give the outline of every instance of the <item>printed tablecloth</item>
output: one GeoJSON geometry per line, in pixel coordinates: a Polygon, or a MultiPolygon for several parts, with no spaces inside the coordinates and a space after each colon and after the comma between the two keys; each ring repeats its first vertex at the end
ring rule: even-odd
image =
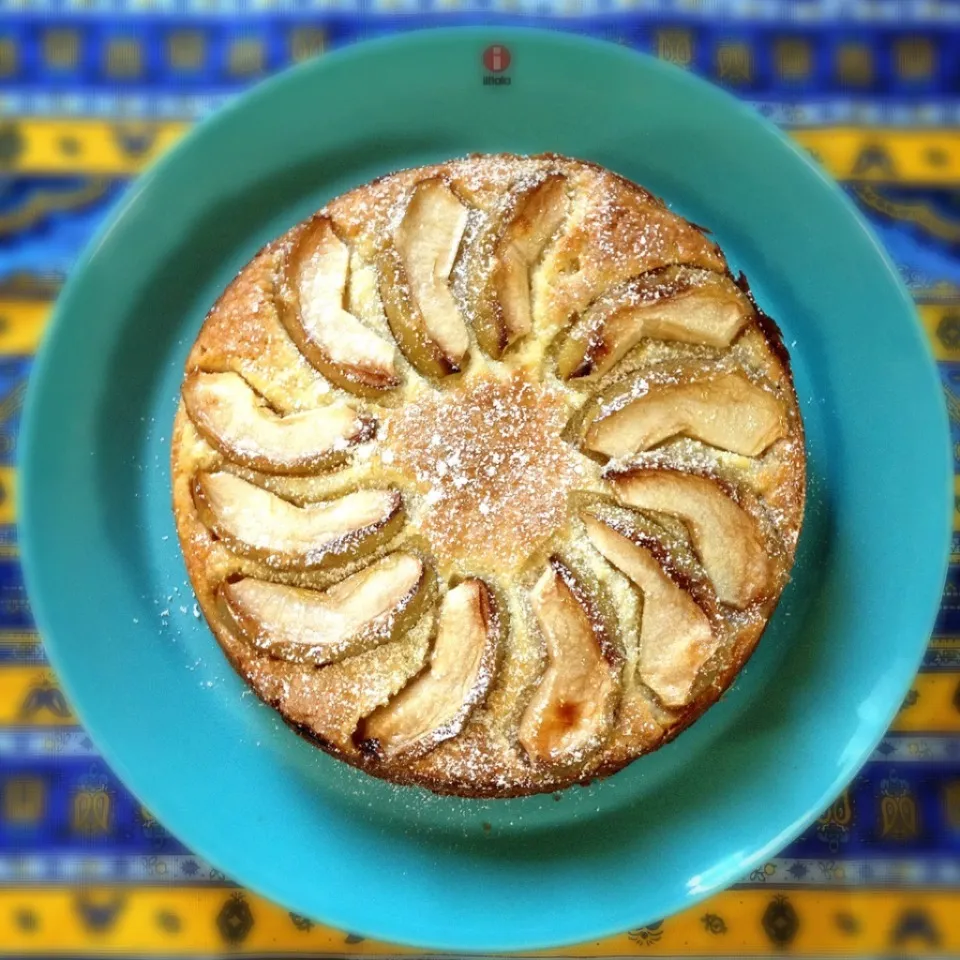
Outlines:
{"type": "MultiPolygon", "coordinates": [[[[135,174],[176,141],[189,124],[256,80],[287,65],[370,36],[440,24],[523,22],[579,32],[635,47],[694,70],[739,94],[788,131],[838,178],[874,226],[913,292],[941,371],[958,463],[960,450],[960,2],[869,0],[207,0],[0,0],[0,954],[132,955],[295,954],[385,955],[410,952],[317,925],[243,890],[177,841],[124,789],[75,720],[48,666],[33,624],[18,562],[15,471],[19,414],[32,360],[54,297],[85,243],[135,174]]],[[[601,942],[555,952],[567,956],[820,955],[960,954],[960,538],[957,534],[939,618],[921,669],[892,728],[856,779],[804,835],[732,889],[682,914],[601,942]]]]}

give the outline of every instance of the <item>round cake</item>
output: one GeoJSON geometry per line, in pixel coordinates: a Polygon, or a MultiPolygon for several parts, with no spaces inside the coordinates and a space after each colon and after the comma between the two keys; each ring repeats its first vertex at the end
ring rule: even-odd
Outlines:
{"type": "Polygon", "coordinates": [[[504,797],[551,791],[612,773],[678,735],[718,699],[753,651],[790,575],[806,494],[803,430],[787,355],[778,331],[704,229],[677,216],[652,194],[601,167],[557,156],[485,155],[399,172],[344,194],[261,250],[228,286],[205,320],[187,362],[172,446],[174,510],[184,558],[201,609],[228,659],[257,694],[318,747],[380,778],[462,796],[504,797]]]}

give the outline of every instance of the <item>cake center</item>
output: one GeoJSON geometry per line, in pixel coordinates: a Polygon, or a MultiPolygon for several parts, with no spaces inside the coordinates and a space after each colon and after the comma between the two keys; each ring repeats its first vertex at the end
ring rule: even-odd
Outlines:
{"type": "Polygon", "coordinates": [[[566,520],[568,495],[584,474],[581,457],[560,437],[568,415],[562,393],[517,373],[505,380],[487,376],[447,391],[418,397],[392,415],[385,430],[384,462],[401,471],[424,494],[418,516],[413,519],[430,542],[440,566],[478,573],[515,571],[566,520]]]}

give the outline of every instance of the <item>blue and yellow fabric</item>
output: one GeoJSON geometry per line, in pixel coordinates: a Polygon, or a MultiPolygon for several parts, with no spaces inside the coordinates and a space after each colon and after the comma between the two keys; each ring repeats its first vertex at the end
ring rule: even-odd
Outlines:
{"type": "MultiPolygon", "coordinates": [[[[50,305],[79,252],[134,175],[176,141],[191,123],[268,73],[366,37],[438,24],[527,22],[594,35],[668,59],[735,91],[788,131],[840,181],[874,226],[912,290],[942,372],[960,470],[960,1],[902,3],[886,0],[357,0],[0,0],[0,954],[11,955],[397,954],[405,951],[313,923],[240,889],[171,836],[119,783],[75,719],[48,666],[33,624],[18,562],[15,466],[20,405],[50,305]]],[[[567,956],[760,956],[792,951],[807,956],[960,955],[960,484],[958,479],[953,560],[940,614],[923,665],[894,725],[858,777],[802,837],[731,890],[687,912],[607,940],[559,952],[567,956]]]]}

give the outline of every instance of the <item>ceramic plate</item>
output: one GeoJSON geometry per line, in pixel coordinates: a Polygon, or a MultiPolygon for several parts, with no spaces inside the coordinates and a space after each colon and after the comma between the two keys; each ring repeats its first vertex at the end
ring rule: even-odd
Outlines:
{"type": "Polygon", "coordinates": [[[594,938],[656,920],[743,877],[807,826],[854,775],[893,718],[922,654],[940,594],[948,541],[951,476],[943,395],[911,303],[880,247],[843,193],[777,131],[734,99],[682,71],[612,45],[535,31],[471,29],[411,34],[334,53],[264,83],[203,124],[135,184],[70,277],[31,381],[22,438],[22,547],[30,597],[52,662],[83,722],[118,774],[171,831],[232,878],[305,915],[363,934],[439,949],[482,951],[539,948],[594,938]],[[780,322],[792,355],[809,444],[809,505],[795,576],[754,659],[724,700],[674,743],[607,781],[560,795],[501,802],[459,801],[390,786],[349,769],[306,744],[244,690],[194,609],[170,509],[169,442],[184,356],[216,294],[261,245],[340,192],[389,171],[472,151],[561,152],[601,163],[661,194],[680,213],[712,229],[735,268],[747,271],[761,305],[780,322]],[[482,52],[493,43],[509,50],[509,68],[488,74],[482,52]]]}

